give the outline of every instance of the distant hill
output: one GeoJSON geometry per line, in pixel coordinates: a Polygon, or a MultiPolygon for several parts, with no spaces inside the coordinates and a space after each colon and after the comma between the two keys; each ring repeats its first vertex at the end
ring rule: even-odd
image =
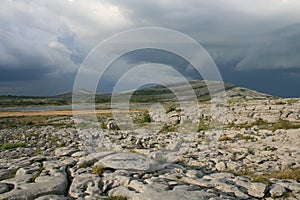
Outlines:
{"type": "MultiPolygon", "coordinates": [[[[188,83],[182,83],[170,84],[165,86],[159,85],[154,85],[145,88],[139,89],[133,92],[129,91],[115,94],[118,99],[123,100],[127,95],[132,95],[130,101],[133,102],[145,103],[148,102],[161,102],[176,101],[176,95],[171,91],[176,91],[180,95],[187,95],[191,86],[193,89],[193,91],[199,101],[206,101],[210,100],[210,94],[208,90],[207,83],[213,94],[217,94],[221,92],[220,88],[221,84],[224,84],[224,90],[225,88],[227,98],[245,98],[249,99],[254,98],[268,98],[273,96],[266,94],[262,93],[252,90],[246,88],[238,87],[230,83],[226,83],[213,81],[208,81],[206,82],[202,80],[193,80],[188,83]]],[[[107,94],[96,94],[96,103],[103,103],[111,101],[111,94],[105,93],[107,94]]],[[[89,91],[83,90],[76,90],[75,93],[76,96],[88,96],[93,94],[89,91]]],[[[56,97],[65,98],[72,98],[72,92],[57,95],[56,97]]]]}
{"type": "MultiPolygon", "coordinates": [[[[206,83],[209,84],[212,93],[216,95],[221,94],[220,88],[220,84],[224,84],[224,86],[226,93],[226,97],[230,99],[233,98],[258,99],[272,98],[272,96],[267,94],[262,93],[252,90],[246,88],[238,87],[230,83],[226,83],[210,81],[206,82],[202,80],[193,80],[188,83],[184,83],[170,84],[165,86],[159,85],[155,85],[144,87],[133,92],[129,91],[117,94],[116,95],[117,98],[122,101],[127,97],[125,96],[131,95],[130,101],[138,103],[159,102],[166,102],[177,101],[176,97],[172,91],[175,91],[179,96],[187,99],[192,97],[188,93],[191,87],[193,88],[192,93],[193,91],[199,101],[209,101],[211,97],[207,87],[206,83]]],[[[72,102],[72,97],[73,91],[64,93],[54,96],[43,97],[11,96],[0,96],[0,107],[34,106],[51,105],[70,105],[72,102]]],[[[79,89],[74,92],[74,95],[78,97],[83,97],[83,101],[89,97],[93,98],[93,93],[87,90],[83,89],[79,89]]],[[[111,102],[111,94],[96,94],[95,103],[107,103],[111,102]]]]}

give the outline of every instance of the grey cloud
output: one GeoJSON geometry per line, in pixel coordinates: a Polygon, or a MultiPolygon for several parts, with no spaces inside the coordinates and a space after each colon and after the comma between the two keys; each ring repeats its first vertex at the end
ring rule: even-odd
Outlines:
{"type": "MultiPolygon", "coordinates": [[[[0,11],[0,68],[1,72],[0,81],[5,84],[6,92],[10,81],[12,89],[23,81],[32,82],[44,79],[42,85],[51,85],[53,81],[60,79],[70,82],[72,78],[64,79],[65,76],[73,76],[82,61],[91,49],[106,38],[121,31],[136,27],[151,26],[160,26],[177,30],[189,35],[203,45],[219,65],[221,71],[228,74],[232,73],[230,81],[234,80],[234,76],[246,70],[288,70],[299,69],[300,63],[299,57],[300,47],[299,43],[300,33],[299,23],[300,19],[300,2],[291,0],[281,1],[267,0],[263,1],[253,0],[238,1],[234,0],[192,0],[188,1],[178,0],[142,1],[137,0],[69,1],[54,0],[50,1],[16,1],[2,0],[0,11]],[[296,25],[286,27],[292,23],[296,25]]],[[[185,61],[178,59],[166,54],[159,55],[149,52],[137,52],[125,58],[119,64],[125,65],[124,70],[128,69],[128,65],[138,64],[145,62],[154,62],[172,65],[183,73],[193,78],[193,72],[185,61]]],[[[104,85],[111,86],[110,80],[116,80],[121,75],[112,70],[106,73],[109,75],[104,85]]],[[[292,77],[299,77],[299,71],[291,71],[292,77]]],[[[73,85],[69,82],[64,85],[73,85]]],[[[40,88],[35,91],[42,91],[40,88]]]]}
{"type": "Polygon", "coordinates": [[[300,68],[300,59],[299,55],[300,49],[300,24],[293,24],[295,25],[288,26],[273,32],[269,35],[265,37],[266,39],[262,41],[257,42],[256,46],[249,49],[245,58],[240,61],[237,65],[235,70],[247,70],[268,69],[270,70],[275,69],[279,69],[300,68]]]}

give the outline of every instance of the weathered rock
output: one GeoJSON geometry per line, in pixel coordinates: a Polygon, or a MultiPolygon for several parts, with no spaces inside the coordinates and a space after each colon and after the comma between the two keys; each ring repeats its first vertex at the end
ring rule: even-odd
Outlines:
{"type": "Polygon", "coordinates": [[[269,192],[273,198],[275,197],[279,197],[283,196],[283,195],[286,191],[286,190],[283,186],[276,184],[271,187],[269,192]]]}
{"type": "Polygon", "coordinates": [[[228,168],[227,167],[225,162],[220,162],[216,164],[216,169],[219,171],[224,171],[228,168]]]}
{"type": "Polygon", "coordinates": [[[1,195],[0,199],[33,199],[41,196],[50,194],[63,195],[66,193],[67,186],[68,184],[66,170],[65,166],[56,161],[45,161],[43,165],[44,165],[46,173],[39,176],[33,180],[33,174],[27,174],[28,171],[24,170],[21,170],[16,178],[5,180],[5,183],[8,183],[14,186],[12,190],[1,195]],[[29,180],[35,181],[30,183],[29,180]]]}
{"type": "Polygon", "coordinates": [[[55,156],[59,157],[66,156],[70,156],[80,150],[76,149],[77,148],[62,147],[60,147],[62,148],[57,148],[54,153],[55,153],[55,156]]]}
{"type": "Polygon", "coordinates": [[[11,170],[4,169],[0,169],[0,181],[8,178],[10,174],[11,170]]]}
{"type": "Polygon", "coordinates": [[[9,189],[8,185],[4,183],[1,183],[0,181],[0,194],[7,192],[9,189]]]}
{"type": "Polygon", "coordinates": [[[44,195],[46,196],[42,196],[35,199],[36,200],[73,200],[69,197],[66,197],[62,195],[44,195]]]}
{"type": "Polygon", "coordinates": [[[77,176],[73,179],[73,180],[69,190],[69,193],[71,197],[76,198],[84,197],[86,195],[84,194],[96,195],[100,195],[102,191],[102,187],[99,176],[94,174],[81,174],[77,176]]]}
{"type": "Polygon", "coordinates": [[[265,184],[260,183],[256,183],[241,181],[237,181],[237,184],[247,189],[247,193],[251,196],[258,198],[261,198],[265,196],[266,186],[265,184]]]}
{"type": "Polygon", "coordinates": [[[106,167],[116,169],[139,170],[143,170],[144,171],[149,170],[150,165],[150,161],[146,156],[138,154],[118,153],[115,154],[109,155],[100,160],[99,159],[99,164],[101,164],[106,167]]]}
{"type": "Polygon", "coordinates": [[[78,162],[77,165],[79,166],[84,164],[85,163],[90,163],[91,165],[98,161],[100,159],[104,158],[104,157],[114,153],[115,152],[109,151],[103,151],[105,152],[101,152],[85,155],[87,156],[80,157],[78,162]]]}

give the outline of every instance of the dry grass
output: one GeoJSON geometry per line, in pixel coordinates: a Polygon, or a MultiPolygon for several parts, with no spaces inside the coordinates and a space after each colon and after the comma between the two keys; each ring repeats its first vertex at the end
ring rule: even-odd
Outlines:
{"type": "Polygon", "coordinates": [[[252,172],[247,168],[245,170],[237,172],[232,172],[236,175],[241,176],[248,176],[250,177],[252,182],[256,182],[263,183],[267,185],[271,185],[270,179],[274,178],[281,179],[291,179],[300,182],[300,168],[294,168],[296,169],[291,168],[278,171],[274,171],[270,173],[266,174],[256,174],[252,172]]]}
{"type": "Polygon", "coordinates": [[[104,166],[100,165],[94,165],[92,169],[92,173],[95,174],[102,175],[104,172],[104,168],[105,170],[104,166]]]}
{"type": "Polygon", "coordinates": [[[226,135],[222,135],[224,136],[219,137],[218,141],[228,141],[233,142],[234,140],[234,139],[226,135]]]}

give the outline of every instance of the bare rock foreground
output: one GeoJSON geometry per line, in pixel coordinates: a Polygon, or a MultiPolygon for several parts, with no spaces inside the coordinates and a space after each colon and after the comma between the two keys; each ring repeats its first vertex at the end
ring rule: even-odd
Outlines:
{"type": "MultiPolygon", "coordinates": [[[[137,131],[119,130],[112,130],[91,128],[87,130],[68,126],[72,122],[70,117],[57,117],[55,120],[57,124],[38,126],[29,122],[26,126],[15,126],[3,128],[0,133],[0,199],[37,199],[42,200],[51,199],[55,200],[74,199],[133,199],[137,200],[148,199],[187,199],[191,200],[205,199],[216,200],[221,199],[300,199],[300,99],[280,99],[248,100],[234,99],[229,101],[225,124],[221,131],[213,127],[209,129],[207,125],[210,120],[208,105],[203,104],[199,128],[198,132],[190,133],[176,131],[176,125],[184,118],[175,110],[170,112],[171,128],[159,133],[152,133],[148,130],[144,130],[143,125],[137,131]],[[215,134],[221,134],[212,141],[215,134]],[[176,117],[176,124],[171,121],[176,117]],[[59,126],[66,123],[67,126],[59,126]]],[[[160,116],[151,114],[152,122],[160,121],[160,116]]]]}

